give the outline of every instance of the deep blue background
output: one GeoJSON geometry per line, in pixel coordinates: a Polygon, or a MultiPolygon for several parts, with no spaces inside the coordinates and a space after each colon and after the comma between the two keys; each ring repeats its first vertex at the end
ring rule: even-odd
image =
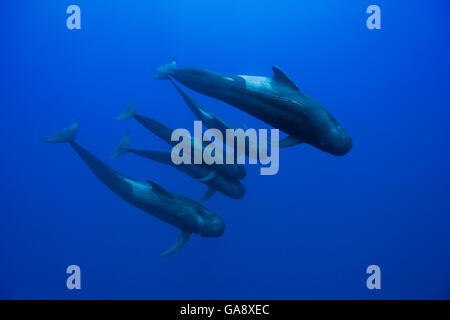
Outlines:
{"type": "MultiPolygon", "coordinates": [[[[1,103],[0,129],[1,147],[0,298],[141,298],[182,299],[419,298],[450,298],[450,193],[449,146],[450,92],[449,79],[450,59],[448,15],[449,1],[229,1],[58,1],[1,1],[0,9],[1,57],[0,61],[1,103]],[[204,204],[226,220],[226,231],[222,238],[210,239],[193,236],[180,253],[162,260],[157,256],[173,244],[179,231],[125,203],[98,181],[68,145],[46,145],[37,139],[58,130],[80,116],[81,125],[77,141],[116,169],[132,177],[157,181],[169,190],[199,199],[206,187],[171,168],[129,155],[116,160],[108,160],[126,129],[130,129],[133,147],[169,150],[168,146],[133,121],[114,121],[132,96],[139,111],[171,126],[192,129],[194,117],[169,82],[151,79],[152,68],[167,62],[176,55],[180,67],[197,66],[224,73],[271,76],[271,65],[279,65],[305,93],[317,99],[331,112],[353,137],[354,147],[348,155],[336,158],[305,144],[282,151],[278,176],[260,176],[258,167],[248,165],[247,195],[239,202],[218,194],[204,204]],[[65,268],[72,263],[82,268],[82,291],[67,291],[65,268]],[[69,31],[66,27],[66,7],[72,3],[82,7],[82,31],[69,31]],[[366,267],[372,263],[382,267],[382,291],[369,291],[366,287],[366,267]],[[366,29],[366,7],[378,3],[382,13],[382,31],[366,29]]],[[[220,102],[192,92],[199,101],[231,123],[264,128],[268,126],[220,102]]]]}

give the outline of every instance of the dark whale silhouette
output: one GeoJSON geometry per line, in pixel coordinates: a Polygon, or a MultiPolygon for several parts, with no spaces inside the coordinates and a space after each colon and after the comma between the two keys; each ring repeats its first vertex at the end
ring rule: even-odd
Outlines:
{"type": "MultiPolygon", "coordinates": [[[[175,146],[179,143],[176,141],[171,141],[171,137],[173,130],[169,128],[161,123],[155,120],[136,113],[136,109],[133,100],[131,100],[125,111],[124,111],[116,118],[119,120],[124,120],[132,118],[136,119],[139,123],[172,146],[175,146]]],[[[233,180],[239,180],[245,178],[246,174],[246,170],[244,166],[240,164],[218,164],[214,163],[209,166],[214,169],[233,180]]]]}
{"type": "Polygon", "coordinates": [[[128,130],[122,139],[118,148],[111,158],[116,158],[126,153],[132,153],[145,158],[169,165],[183,172],[193,178],[201,182],[206,184],[209,188],[200,202],[207,200],[217,191],[218,191],[231,198],[236,199],[241,199],[245,193],[245,188],[242,183],[236,180],[232,180],[210,166],[202,164],[186,164],[182,163],[178,165],[174,164],[171,158],[171,152],[167,151],[139,150],[130,147],[130,136],[128,130]]]}
{"type": "Polygon", "coordinates": [[[169,78],[171,82],[179,93],[188,106],[197,118],[202,121],[203,125],[208,128],[212,128],[217,129],[225,136],[227,129],[235,129],[237,128],[220,118],[202,105],[196,100],[185,92],[172,78],[169,78]]]}
{"type": "MultiPolygon", "coordinates": [[[[200,120],[204,126],[210,129],[216,129],[220,131],[225,138],[226,136],[226,130],[235,130],[240,128],[234,126],[228,122],[222,119],[211,111],[205,107],[187,93],[170,77],[169,79],[193,113],[200,120]]],[[[250,157],[251,149],[254,149],[255,153],[259,158],[259,145],[256,141],[252,143],[246,135],[245,140],[246,145],[244,151],[246,157],[250,157]]],[[[235,159],[239,158],[238,150],[237,145],[237,138],[235,138],[233,144],[235,159]]],[[[242,126],[244,131],[247,129],[245,125],[242,126]]],[[[267,156],[267,150],[265,154],[267,156]]]]}
{"type": "Polygon", "coordinates": [[[223,219],[219,216],[207,209],[197,202],[186,197],[169,192],[156,183],[148,180],[145,182],[136,180],[128,177],[114,170],[108,166],[74,141],[76,135],[79,127],[79,121],[77,120],[59,132],[46,138],[42,138],[41,141],[51,143],[69,143],[75,151],[99,180],[115,193],[123,199],[134,206],[180,229],[181,232],[175,244],[168,250],[159,256],[164,257],[170,255],[180,250],[187,241],[192,233],[207,237],[218,237],[223,234],[225,226],[223,219]]]}
{"type": "Polygon", "coordinates": [[[295,83],[278,67],[272,67],[274,73],[273,77],[266,77],[239,75],[228,75],[191,67],[177,70],[177,64],[174,58],[171,63],[159,67],[155,69],[157,73],[156,78],[165,79],[172,77],[191,89],[206,95],[223,101],[248,113],[290,135],[279,142],[279,146],[286,147],[302,143],[310,144],[324,151],[337,156],[345,155],[352,148],[352,140],[350,136],[327,110],[317,101],[301,92],[295,83]]]}

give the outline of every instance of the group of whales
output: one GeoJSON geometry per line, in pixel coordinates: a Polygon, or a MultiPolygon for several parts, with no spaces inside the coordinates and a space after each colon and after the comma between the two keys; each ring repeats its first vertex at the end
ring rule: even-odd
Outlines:
{"type": "MultiPolygon", "coordinates": [[[[215,115],[187,94],[174,80],[193,90],[228,103],[287,133],[288,137],[279,141],[279,147],[288,147],[304,142],[336,156],[344,155],[352,148],[352,139],[327,110],[315,100],[301,92],[295,83],[277,67],[272,67],[274,73],[273,77],[266,77],[222,74],[197,68],[177,69],[177,64],[174,58],[170,63],[156,68],[156,78],[170,80],[181,95],[189,107],[207,128],[213,128],[223,131],[235,128],[215,115]]],[[[128,177],[114,170],[74,141],[79,127],[79,119],[60,131],[40,140],[50,143],[68,143],[100,181],[120,197],[134,206],[180,229],[181,233],[172,247],[159,256],[164,257],[170,255],[181,249],[192,233],[207,237],[218,237],[223,234],[225,227],[224,219],[206,208],[200,202],[207,200],[217,191],[235,199],[241,199],[245,193],[245,189],[240,180],[246,176],[246,170],[242,164],[187,164],[175,165],[171,160],[171,153],[163,151],[139,150],[130,147],[130,138],[128,130],[112,158],[131,153],[170,165],[208,186],[208,190],[200,201],[196,201],[168,191],[154,181],[139,181],[128,177]]],[[[152,119],[137,113],[132,100],[126,110],[118,116],[118,120],[134,119],[172,146],[176,143],[171,140],[172,129],[152,119]]]]}

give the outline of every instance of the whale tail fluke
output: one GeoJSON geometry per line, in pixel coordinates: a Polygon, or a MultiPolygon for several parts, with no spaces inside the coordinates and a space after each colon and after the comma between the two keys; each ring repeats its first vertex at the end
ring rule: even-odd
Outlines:
{"type": "Polygon", "coordinates": [[[120,115],[115,118],[118,120],[124,120],[129,119],[135,116],[136,112],[136,107],[135,109],[134,101],[131,99],[125,111],[123,111],[120,115]]]}
{"type": "Polygon", "coordinates": [[[158,73],[154,75],[154,78],[159,79],[169,79],[169,78],[173,73],[176,70],[177,66],[176,58],[174,56],[171,61],[170,63],[160,66],[154,69],[154,70],[158,73]]]}
{"type": "Polygon", "coordinates": [[[74,122],[60,131],[52,135],[40,139],[41,141],[49,143],[69,143],[73,142],[75,138],[79,128],[79,119],[77,118],[74,122]]]}
{"type": "Polygon", "coordinates": [[[130,145],[130,135],[128,129],[125,134],[121,140],[120,143],[115,152],[110,158],[113,159],[117,158],[123,155],[129,151],[130,145]]]}

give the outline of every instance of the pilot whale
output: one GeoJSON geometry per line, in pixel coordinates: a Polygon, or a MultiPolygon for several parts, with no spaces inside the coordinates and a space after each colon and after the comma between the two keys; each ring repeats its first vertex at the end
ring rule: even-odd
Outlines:
{"type": "Polygon", "coordinates": [[[173,58],[170,63],[156,68],[156,78],[163,79],[173,78],[189,88],[203,94],[223,101],[239,109],[248,113],[274,127],[286,132],[289,136],[279,142],[279,147],[287,147],[302,143],[307,143],[324,151],[337,156],[345,155],[352,148],[352,138],[336,120],[319,102],[303,93],[298,87],[280,68],[273,66],[273,77],[268,77],[241,75],[229,75],[191,67],[177,70],[177,61],[173,58]]]}
{"type": "Polygon", "coordinates": [[[169,249],[159,256],[164,257],[170,255],[181,249],[188,240],[192,233],[205,237],[220,237],[224,232],[225,225],[223,219],[218,215],[207,209],[197,202],[186,197],[169,192],[156,183],[149,180],[145,182],[136,180],[128,177],[114,170],[108,166],[74,141],[76,135],[79,127],[79,121],[77,120],[59,132],[50,136],[41,139],[41,141],[49,143],[68,143],[100,181],[116,194],[129,203],[165,222],[179,228],[181,232],[177,239],[175,244],[169,249]]]}
{"type": "Polygon", "coordinates": [[[205,184],[209,187],[202,199],[199,202],[205,201],[212,197],[216,191],[218,191],[227,196],[234,199],[241,199],[245,193],[245,188],[242,183],[237,180],[232,180],[215,170],[210,166],[202,164],[183,164],[175,165],[171,159],[171,152],[167,151],[139,150],[130,147],[130,136],[129,131],[127,131],[115,152],[111,157],[113,159],[128,153],[132,153],[139,156],[169,165],[183,172],[193,178],[205,184]]]}
{"type": "Polygon", "coordinates": [[[237,128],[220,118],[202,105],[196,100],[185,92],[172,78],[168,78],[179,93],[188,106],[197,118],[202,121],[203,125],[210,129],[217,129],[223,133],[221,134],[225,137],[227,128],[233,130],[237,128]]]}
{"type": "MultiPolygon", "coordinates": [[[[226,136],[226,131],[230,130],[234,131],[239,129],[221,118],[205,107],[196,100],[185,91],[171,78],[169,78],[171,82],[186,103],[190,109],[194,114],[202,123],[206,128],[211,129],[216,129],[220,131],[225,138],[226,136]]],[[[246,145],[244,151],[246,157],[251,157],[252,153],[262,158],[263,154],[267,156],[267,146],[264,153],[259,152],[260,147],[265,144],[258,144],[257,142],[250,139],[246,136],[245,141],[246,145]]],[[[237,142],[237,138],[235,138],[232,147],[235,154],[236,159],[240,157],[238,153],[237,142]]],[[[243,124],[243,130],[246,131],[246,126],[243,124]]]]}
{"type": "MultiPolygon", "coordinates": [[[[127,107],[116,119],[120,120],[124,120],[128,119],[133,118],[139,122],[139,123],[172,146],[174,147],[179,143],[176,141],[172,141],[171,138],[173,130],[169,128],[161,123],[155,120],[136,113],[136,109],[133,100],[131,100],[127,107]]],[[[246,174],[246,170],[244,166],[240,164],[217,164],[215,163],[210,165],[213,168],[231,179],[235,180],[239,180],[245,178],[246,174]]]]}

